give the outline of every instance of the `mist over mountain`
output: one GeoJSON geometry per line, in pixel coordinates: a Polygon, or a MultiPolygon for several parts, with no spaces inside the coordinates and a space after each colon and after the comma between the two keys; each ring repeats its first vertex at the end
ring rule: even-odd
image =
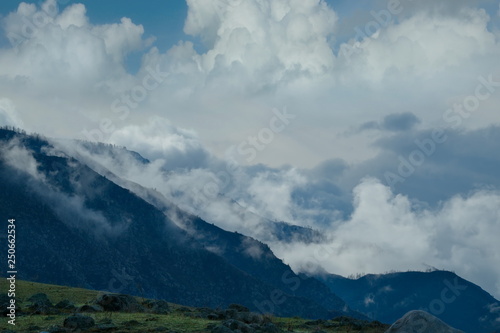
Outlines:
{"type": "Polygon", "coordinates": [[[0,179],[2,186],[0,214],[17,218],[18,278],[27,280],[118,292],[125,292],[136,295],[167,299],[172,302],[196,306],[224,307],[232,303],[244,304],[253,310],[291,316],[297,315],[309,318],[329,318],[335,315],[346,314],[363,317],[348,309],[345,303],[318,281],[311,278],[300,277],[273,255],[267,246],[246,236],[224,231],[172,206],[170,212],[161,211],[125,188],[119,186],[81,162],[56,149],[43,138],[29,136],[2,129],[0,133],[1,146],[0,179]],[[168,215],[174,216],[188,227],[180,228],[168,215]]]}
{"type": "MultiPolygon", "coordinates": [[[[468,332],[491,332],[499,329],[500,317],[499,302],[478,286],[449,272],[420,273],[416,272],[364,276],[355,280],[331,274],[321,264],[335,259],[335,251],[326,244],[331,240],[328,235],[314,229],[266,219],[218,193],[212,204],[230,203],[234,214],[241,220],[248,218],[257,235],[272,242],[297,251],[308,249],[309,255],[299,270],[284,263],[265,242],[234,231],[226,231],[215,224],[183,210],[160,191],[122,177],[128,168],[151,167],[155,162],[125,148],[99,143],[54,140],[5,129],[0,129],[0,182],[2,186],[0,214],[15,217],[18,222],[19,270],[21,279],[161,298],[186,305],[220,307],[235,303],[243,304],[256,311],[309,318],[330,318],[340,315],[375,319],[390,324],[410,310],[424,309],[453,326],[468,332]]],[[[175,177],[173,172],[166,170],[165,177],[175,177]]]]}
{"type": "MultiPolygon", "coordinates": [[[[189,304],[217,306],[233,300],[258,310],[325,318],[339,313],[357,316],[359,311],[392,321],[399,315],[401,298],[418,307],[446,305],[445,319],[467,318],[483,330],[495,329],[499,309],[491,298],[500,299],[500,66],[500,0],[353,1],[349,0],[213,0],[135,1],[1,0],[0,5],[0,127],[0,213],[20,220],[20,254],[27,258],[23,266],[25,278],[127,292],[138,296],[145,292],[189,304]],[[439,274],[391,276],[383,272],[423,271],[430,267],[452,272],[472,284],[462,294],[439,296],[439,274]],[[396,292],[378,293],[370,276],[401,287],[396,292]],[[370,273],[365,279],[345,280],[342,276],[362,275],[370,273]]],[[[465,322],[455,321],[470,330],[465,322]]]]}

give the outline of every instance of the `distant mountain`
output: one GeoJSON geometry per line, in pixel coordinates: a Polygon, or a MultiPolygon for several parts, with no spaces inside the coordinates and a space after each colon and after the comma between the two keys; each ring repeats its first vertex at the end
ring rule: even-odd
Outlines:
{"type": "MultiPolygon", "coordinates": [[[[178,209],[172,205],[167,205],[161,210],[137,195],[113,182],[111,174],[98,173],[90,166],[56,149],[44,139],[0,129],[0,216],[16,218],[18,278],[33,281],[129,293],[134,295],[165,299],[177,303],[196,306],[224,307],[232,303],[240,303],[256,311],[269,312],[285,316],[301,316],[307,318],[328,318],[341,314],[356,315],[336,296],[317,280],[299,277],[273,255],[267,246],[243,235],[226,232],[178,209]],[[173,213],[193,229],[181,228],[169,218],[173,213]],[[297,281],[302,285],[295,289],[297,281]]],[[[99,149],[116,149],[109,146],[100,146],[99,149]]]]}
{"type": "MultiPolygon", "coordinates": [[[[66,141],[57,140],[57,146],[64,150],[71,151],[71,155],[119,185],[128,189],[162,210],[168,210],[175,204],[155,190],[138,185],[125,179],[120,175],[128,173],[127,167],[132,163],[145,168],[151,162],[136,152],[128,150],[124,147],[118,147],[108,144],[79,141],[66,141]],[[116,174],[112,173],[107,167],[111,167],[116,174]]],[[[308,244],[313,243],[320,243],[325,241],[324,234],[317,230],[311,228],[295,225],[282,221],[271,221],[244,207],[234,200],[228,197],[223,193],[217,193],[217,202],[224,202],[231,211],[247,220],[251,220],[254,227],[250,236],[258,239],[263,242],[272,242],[276,241],[284,243],[300,242],[308,244]]],[[[170,170],[163,170],[163,176],[168,177],[174,171],[170,170]]],[[[197,210],[189,206],[189,212],[199,214],[197,210]]],[[[205,219],[210,221],[209,217],[205,219]]]]}
{"type": "MultiPolygon", "coordinates": [[[[308,277],[304,275],[295,275],[289,266],[284,264],[280,259],[276,258],[270,249],[267,245],[258,241],[238,233],[231,233],[223,230],[214,225],[208,224],[199,218],[195,218],[188,223],[187,227],[190,232],[205,248],[218,254],[236,267],[269,284],[290,295],[308,299],[312,299],[327,309],[341,309],[344,313],[356,318],[366,319],[366,316],[360,314],[349,310],[344,301],[336,295],[325,285],[314,278],[308,277]]],[[[341,311],[334,314],[337,315],[342,315],[341,311]]]]}
{"type": "Polygon", "coordinates": [[[307,228],[300,226],[294,225],[284,222],[271,222],[269,230],[272,234],[278,241],[286,243],[297,242],[301,242],[307,244],[324,242],[325,238],[323,234],[317,230],[311,228],[307,228]]]}
{"type": "Polygon", "coordinates": [[[335,275],[322,276],[321,280],[330,287],[333,292],[346,301],[349,306],[356,310],[367,314],[370,318],[385,322],[392,323],[411,310],[424,310],[432,314],[448,324],[467,333],[483,333],[500,332],[500,302],[478,286],[462,278],[451,272],[443,271],[435,271],[431,272],[406,272],[377,275],[367,275],[357,279],[349,279],[335,275]]]}

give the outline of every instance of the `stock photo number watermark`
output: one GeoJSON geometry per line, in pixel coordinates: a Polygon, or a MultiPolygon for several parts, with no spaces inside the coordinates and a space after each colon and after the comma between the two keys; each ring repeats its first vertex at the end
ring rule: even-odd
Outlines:
{"type": "Polygon", "coordinates": [[[8,312],[7,316],[11,319],[7,322],[11,325],[16,325],[15,321],[16,319],[16,276],[17,272],[16,267],[16,228],[15,219],[9,219],[7,229],[7,241],[8,245],[7,256],[7,270],[8,292],[9,302],[7,308],[8,312]]]}

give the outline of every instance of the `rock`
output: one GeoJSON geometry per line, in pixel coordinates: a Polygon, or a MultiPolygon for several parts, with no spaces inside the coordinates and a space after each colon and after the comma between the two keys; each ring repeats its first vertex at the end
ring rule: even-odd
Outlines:
{"type": "Polygon", "coordinates": [[[382,328],[386,326],[389,326],[378,321],[373,321],[371,322],[366,326],[369,328],[382,328]]]}
{"type": "Polygon", "coordinates": [[[258,332],[265,333],[280,333],[281,331],[277,326],[272,323],[264,323],[258,330],[258,332]]]}
{"type": "Polygon", "coordinates": [[[112,323],[108,323],[110,324],[99,324],[95,327],[97,328],[99,332],[111,331],[115,331],[118,327],[118,326],[112,323]]]}
{"type": "Polygon", "coordinates": [[[206,319],[211,320],[222,320],[223,318],[223,314],[219,313],[214,313],[216,312],[207,314],[206,319]]]}
{"type": "Polygon", "coordinates": [[[63,300],[59,302],[55,305],[55,308],[63,310],[75,310],[76,308],[74,304],[68,300],[63,300]]]}
{"type": "Polygon", "coordinates": [[[228,309],[233,309],[237,311],[238,312],[250,312],[249,308],[246,307],[242,305],[238,304],[230,304],[228,307],[228,309]]]}
{"type": "Polygon", "coordinates": [[[68,332],[67,329],[64,328],[57,325],[53,325],[49,327],[48,330],[49,333],[66,333],[68,332]]]}
{"type": "Polygon", "coordinates": [[[188,313],[193,311],[189,308],[185,307],[180,307],[174,310],[177,312],[179,312],[188,313]]]}
{"type": "Polygon", "coordinates": [[[170,307],[166,301],[162,300],[147,300],[141,304],[146,308],[148,312],[156,314],[166,314],[170,312],[170,307]]]}
{"type": "Polygon", "coordinates": [[[77,314],[66,318],[63,323],[63,326],[68,329],[75,330],[83,329],[87,329],[91,328],[95,326],[95,322],[93,318],[88,316],[85,316],[77,314]]]}
{"type": "Polygon", "coordinates": [[[304,323],[304,325],[311,326],[320,326],[325,324],[326,322],[326,320],[318,319],[319,320],[308,321],[304,323]]]}
{"type": "Polygon", "coordinates": [[[254,323],[258,324],[262,324],[264,321],[264,317],[261,315],[256,313],[248,312],[241,312],[236,314],[236,319],[239,321],[249,324],[254,323]]]}
{"type": "MultiPolygon", "coordinates": [[[[0,294],[0,304],[2,317],[5,317],[10,311],[10,310],[6,308],[10,305],[10,302],[11,298],[7,295],[9,294],[0,294]]],[[[18,307],[16,302],[15,309],[16,307],[16,312],[18,312],[18,307]]]]}
{"type": "Polygon", "coordinates": [[[121,324],[127,328],[135,327],[136,326],[141,325],[141,323],[136,320],[132,320],[124,322],[121,324]]]}
{"type": "Polygon", "coordinates": [[[83,305],[79,307],[75,310],[79,313],[95,313],[102,312],[104,311],[102,307],[98,305],[83,305]]]}
{"type": "Polygon", "coordinates": [[[51,307],[53,306],[49,299],[47,295],[43,293],[38,293],[33,295],[27,300],[32,303],[33,303],[46,305],[51,307]]]}
{"type": "MultiPolygon", "coordinates": [[[[231,332],[246,333],[280,333],[281,331],[277,326],[272,323],[258,320],[249,324],[235,319],[229,319],[224,321],[219,324],[212,324],[206,327],[212,333],[227,333],[231,332]]],[[[247,313],[250,315],[260,315],[253,313],[247,313]]]]}
{"type": "Polygon", "coordinates": [[[411,311],[406,314],[400,319],[395,322],[385,333],[465,333],[447,325],[439,319],[428,313],[423,311],[416,311],[411,311]]]}
{"type": "Polygon", "coordinates": [[[223,322],[222,321],[222,325],[228,328],[233,331],[239,330],[240,332],[245,333],[252,333],[256,331],[248,325],[244,323],[237,320],[231,319],[230,319],[223,322]]]}
{"type": "Polygon", "coordinates": [[[234,309],[227,309],[222,312],[224,320],[225,319],[236,319],[238,314],[238,312],[234,309]]]}
{"type": "Polygon", "coordinates": [[[233,330],[225,326],[221,325],[217,325],[211,329],[210,332],[213,333],[233,333],[233,330]]]}
{"type": "Polygon", "coordinates": [[[54,308],[53,304],[51,302],[48,298],[46,294],[42,293],[37,293],[28,298],[28,301],[32,303],[28,307],[28,309],[35,314],[40,314],[47,315],[58,314],[59,312],[58,310],[54,308]]]}
{"type": "Polygon", "coordinates": [[[105,311],[109,311],[130,312],[128,313],[137,312],[144,312],[144,308],[140,305],[134,297],[128,295],[118,294],[103,294],[96,299],[96,304],[100,305],[105,311]]]}

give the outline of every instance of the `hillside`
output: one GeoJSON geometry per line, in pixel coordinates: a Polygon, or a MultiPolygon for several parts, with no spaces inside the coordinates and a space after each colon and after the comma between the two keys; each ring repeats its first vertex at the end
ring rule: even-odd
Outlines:
{"type": "MultiPolygon", "coordinates": [[[[154,298],[167,298],[173,302],[193,306],[224,307],[232,303],[243,304],[254,310],[280,315],[327,319],[342,313],[352,314],[341,300],[316,280],[317,291],[310,290],[292,294],[273,274],[280,271],[291,279],[300,278],[269,251],[265,255],[269,270],[256,271],[248,265],[238,266],[226,257],[208,250],[199,238],[180,228],[162,211],[98,173],[85,164],[55,149],[44,139],[0,129],[1,154],[0,163],[0,179],[3,189],[0,194],[0,216],[16,217],[17,223],[17,238],[19,279],[100,290],[107,290],[154,298]]],[[[203,226],[207,223],[181,211],[177,211],[179,218],[188,221],[192,220],[203,226]]],[[[217,228],[212,230],[221,242],[226,238],[230,243],[232,235],[217,228]]],[[[240,248],[256,241],[239,234],[240,248]]]]}
{"type": "MultiPolygon", "coordinates": [[[[383,333],[389,326],[374,322],[362,321],[342,317],[332,320],[311,321],[299,318],[284,318],[254,314],[250,313],[240,305],[231,305],[229,309],[215,309],[187,307],[173,303],[163,304],[162,312],[148,310],[148,305],[159,301],[138,297],[134,300],[145,308],[135,312],[103,310],[96,302],[105,293],[97,291],[22,281],[17,281],[17,300],[19,304],[17,323],[15,327],[7,323],[8,318],[0,318],[0,333],[4,330],[10,330],[14,332],[69,332],[67,318],[77,314],[93,321],[93,326],[87,329],[80,329],[79,332],[116,332],[120,331],[133,333],[156,332],[221,332],[221,326],[236,324],[250,332],[282,332],[286,331],[301,332],[315,332],[320,329],[326,332],[336,332],[343,333],[362,328],[364,333],[383,333]],[[47,300],[42,301],[49,305],[42,311],[34,304],[44,299],[41,294],[46,294],[47,300]],[[233,319],[223,318],[231,316],[239,319],[233,319]],[[88,308],[92,308],[94,312],[89,312],[88,308]]],[[[5,291],[6,283],[3,279],[0,283],[0,290],[5,291]]]]}

